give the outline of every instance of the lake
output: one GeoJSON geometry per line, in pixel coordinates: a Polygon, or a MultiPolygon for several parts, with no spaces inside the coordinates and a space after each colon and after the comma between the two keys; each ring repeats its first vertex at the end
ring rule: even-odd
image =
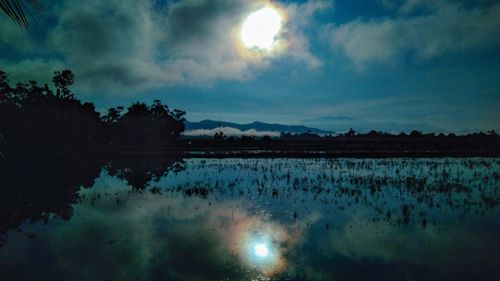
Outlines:
{"type": "Polygon", "coordinates": [[[0,280],[278,280],[499,280],[500,270],[500,158],[357,159],[204,159],[120,158],[87,161],[82,159],[21,162],[6,168],[0,202],[0,280]]]}

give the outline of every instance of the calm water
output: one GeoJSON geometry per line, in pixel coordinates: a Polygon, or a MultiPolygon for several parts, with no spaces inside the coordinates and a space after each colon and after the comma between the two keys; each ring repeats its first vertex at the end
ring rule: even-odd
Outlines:
{"type": "Polygon", "coordinates": [[[366,280],[498,280],[500,273],[500,159],[473,158],[467,159],[192,159],[183,160],[147,159],[121,159],[117,161],[56,163],[48,167],[43,162],[27,167],[21,164],[3,180],[10,191],[2,194],[0,213],[0,280],[366,280]]]}

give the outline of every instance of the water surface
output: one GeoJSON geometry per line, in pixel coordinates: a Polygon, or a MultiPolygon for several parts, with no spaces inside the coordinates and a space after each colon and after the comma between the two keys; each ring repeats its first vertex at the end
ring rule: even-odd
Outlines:
{"type": "Polygon", "coordinates": [[[497,280],[500,273],[500,160],[494,158],[389,159],[181,159],[122,159],[92,163],[62,163],[49,168],[42,164],[18,169],[9,176],[8,188],[17,190],[2,194],[1,213],[0,280],[497,280]]]}

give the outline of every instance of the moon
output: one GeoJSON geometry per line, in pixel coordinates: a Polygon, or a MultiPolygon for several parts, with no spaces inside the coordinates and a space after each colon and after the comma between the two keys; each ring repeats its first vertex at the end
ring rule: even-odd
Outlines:
{"type": "Polygon", "coordinates": [[[242,41],[247,48],[253,48],[263,50],[270,50],[274,47],[275,39],[281,29],[282,23],[281,17],[277,10],[271,7],[265,7],[252,13],[246,18],[242,26],[241,33],[241,37],[242,41]]]}

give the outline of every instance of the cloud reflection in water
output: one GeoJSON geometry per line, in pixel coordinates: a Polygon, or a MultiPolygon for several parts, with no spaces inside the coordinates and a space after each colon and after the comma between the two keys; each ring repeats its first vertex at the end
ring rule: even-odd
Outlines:
{"type": "MultiPolygon", "coordinates": [[[[388,183],[372,189],[364,186],[380,179],[372,175],[390,170],[391,160],[372,161],[338,160],[212,160],[204,162],[195,159],[187,161],[186,170],[170,174],[150,186],[156,193],[135,189],[124,179],[103,173],[92,188],[80,190],[81,202],[73,205],[73,216],[67,221],[52,219],[45,225],[38,223],[23,226],[25,232],[37,235],[33,240],[14,231],[9,232],[6,245],[0,249],[0,280],[37,280],[41,278],[62,280],[292,280],[365,280],[372,277],[376,280],[399,280],[402,275],[417,279],[440,280],[455,276],[457,280],[487,280],[498,272],[494,263],[499,259],[498,252],[491,244],[499,234],[498,209],[474,203],[485,194],[497,196],[493,174],[500,163],[469,160],[463,163],[475,168],[460,168],[460,175],[451,177],[450,181],[463,183],[472,188],[480,186],[480,197],[468,188],[453,187],[451,194],[441,192],[448,185],[436,184],[443,174],[440,170],[455,170],[462,160],[448,160],[444,163],[431,162],[438,167],[435,178],[427,176],[428,183],[420,187],[418,182],[398,180],[403,176],[388,176],[388,183]],[[426,205],[429,198],[435,206],[451,202],[455,208],[432,209],[426,205]],[[426,227],[420,224],[422,209],[431,222],[426,227]],[[268,251],[267,255],[256,253],[256,245],[264,244],[268,251]],[[467,221],[455,221],[465,209],[469,212],[467,221]],[[404,204],[403,215],[408,214],[408,223],[403,222],[398,204],[404,204]],[[475,215],[473,207],[482,207],[490,212],[475,215]],[[194,188],[205,192],[185,192],[194,188]],[[326,186],[334,180],[339,186],[326,186]],[[326,167],[330,167],[331,174],[325,174],[326,167]],[[417,205],[419,196],[424,203],[417,205]],[[303,173],[309,166],[307,178],[303,173]],[[386,213],[392,211],[392,220],[386,213]],[[31,270],[25,270],[27,264],[31,270]]],[[[412,178],[421,176],[410,167],[417,164],[410,162],[398,168],[400,173],[409,173],[412,178]]]]}

